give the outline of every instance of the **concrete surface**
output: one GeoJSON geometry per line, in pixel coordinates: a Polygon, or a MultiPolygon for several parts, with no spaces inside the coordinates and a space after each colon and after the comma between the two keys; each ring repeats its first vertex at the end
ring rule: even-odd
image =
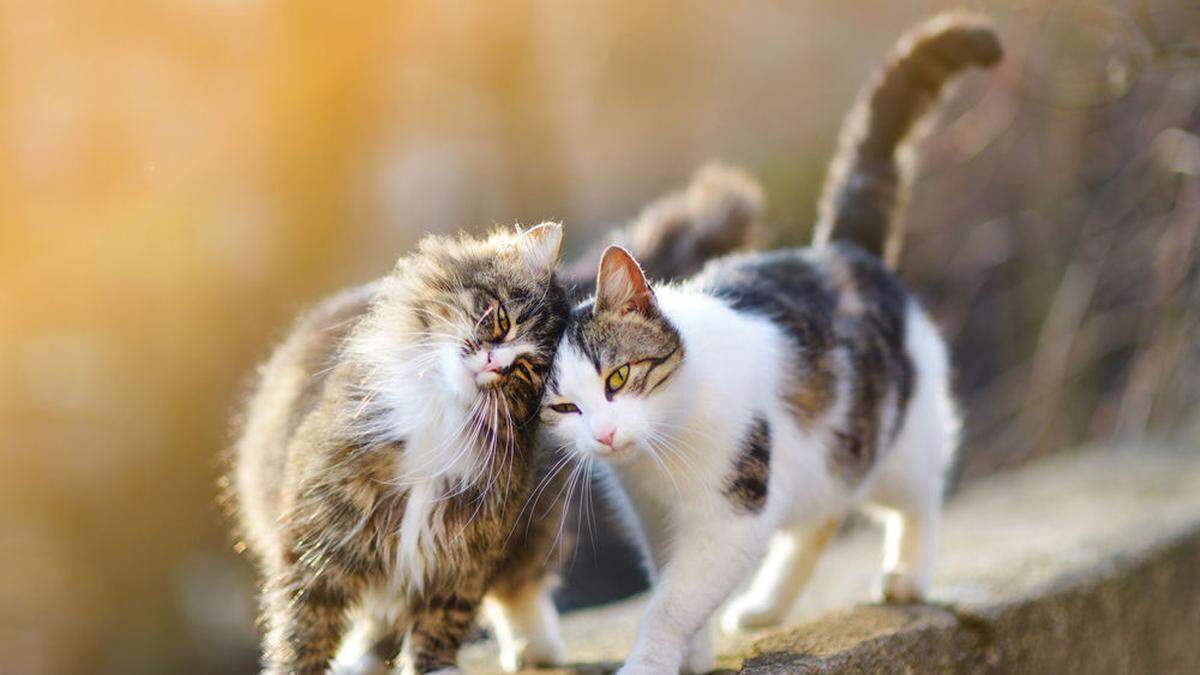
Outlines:
{"type": "MultiPolygon", "coordinates": [[[[1135,452],[1098,449],[1053,457],[969,486],[947,504],[931,605],[889,607],[870,604],[880,557],[881,535],[875,527],[859,527],[834,542],[786,625],[756,634],[719,637],[720,667],[751,673],[929,672],[1200,673],[1200,452],[1156,450],[1135,452]]],[[[632,642],[644,597],[566,615],[563,629],[574,668],[558,672],[603,673],[616,668],[632,642]]],[[[465,649],[463,663],[469,672],[496,672],[494,646],[486,642],[465,649]]]]}

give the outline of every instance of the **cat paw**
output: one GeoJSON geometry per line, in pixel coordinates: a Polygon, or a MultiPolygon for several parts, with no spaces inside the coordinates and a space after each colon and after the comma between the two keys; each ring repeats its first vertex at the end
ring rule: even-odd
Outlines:
{"type": "Polygon", "coordinates": [[[681,672],[686,675],[700,675],[710,672],[715,669],[715,653],[711,640],[693,641],[688,650],[681,672]]]}
{"type": "Polygon", "coordinates": [[[881,580],[881,595],[883,602],[891,604],[909,604],[922,602],[925,594],[925,584],[921,582],[913,575],[904,571],[892,571],[884,574],[881,580]]]}
{"type": "Polygon", "coordinates": [[[548,635],[533,637],[515,644],[502,646],[500,657],[501,668],[506,672],[512,673],[527,668],[551,667],[564,665],[565,659],[565,648],[560,638],[548,635]]]}
{"type": "Polygon", "coordinates": [[[722,617],[721,623],[723,631],[727,634],[732,634],[740,631],[755,630],[777,625],[781,622],[784,617],[785,612],[776,607],[755,600],[744,598],[739,598],[730,605],[722,617]]]}
{"type": "Polygon", "coordinates": [[[387,664],[369,651],[353,659],[344,661],[338,660],[333,663],[330,668],[331,675],[388,675],[391,671],[387,664]]]}
{"type": "Polygon", "coordinates": [[[463,671],[457,665],[453,666],[444,666],[435,670],[430,671],[426,671],[422,673],[417,670],[411,662],[405,661],[393,670],[389,672],[399,675],[463,675],[463,671]]]}

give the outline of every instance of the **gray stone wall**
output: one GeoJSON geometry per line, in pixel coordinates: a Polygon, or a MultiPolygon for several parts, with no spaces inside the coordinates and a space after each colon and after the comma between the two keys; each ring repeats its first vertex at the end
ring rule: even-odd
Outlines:
{"type": "MultiPolygon", "coordinates": [[[[1115,450],[1098,449],[1047,458],[1016,471],[973,483],[947,503],[933,594],[929,605],[885,606],[871,603],[873,582],[879,563],[880,534],[868,525],[853,528],[832,545],[786,626],[756,634],[719,637],[720,666],[755,674],[798,673],[1200,673],[1200,451],[1159,449],[1115,450]]],[[[566,672],[601,673],[616,669],[632,642],[644,597],[566,615],[563,626],[574,667],[566,672]]],[[[464,664],[477,673],[495,670],[493,646],[486,643],[469,647],[464,664]]]]}

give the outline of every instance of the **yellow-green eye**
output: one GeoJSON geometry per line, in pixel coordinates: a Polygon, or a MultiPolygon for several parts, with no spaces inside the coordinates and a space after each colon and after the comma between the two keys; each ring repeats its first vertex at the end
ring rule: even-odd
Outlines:
{"type": "Polygon", "coordinates": [[[573,403],[560,403],[549,406],[552,410],[561,414],[579,413],[580,409],[573,403]]]}
{"type": "Polygon", "coordinates": [[[610,394],[619,391],[626,383],[630,368],[629,364],[625,364],[611,372],[606,381],[606,386],[610,394]]]}
{"type": "Polygon", "coordinates": [[[502,338],[507,335],[511,325],[507,311],[503,304],[499,304],[496,311],[496,317],[495,322],[497,338],[502,338]]]}

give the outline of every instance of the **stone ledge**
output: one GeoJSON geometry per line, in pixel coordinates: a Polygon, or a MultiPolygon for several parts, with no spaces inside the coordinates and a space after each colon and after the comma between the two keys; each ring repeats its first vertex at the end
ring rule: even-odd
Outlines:
{"type": "MultiPolygon", "coordinates": [[[[1200,672],[1200,452],[1094,450],[1062,455],[971,485],[947,504],[932,605],[884,606],[867,604],[878,566],[880,533],[863,527],[835,541],[786,626],[771,631],[719,638],[720,666],[749,673],[968,672],[1200,672]]],[[[569,655],[581,665],[561,672],[600,673],[613,669],[630,647],[642,601],[641,597],[604,607],[578,612],[563,618],[569,655]]],[[[496,662],[492,645],[486,643],[469,647],[463,662],[471,672],[491,672],[496,662]]]]}

